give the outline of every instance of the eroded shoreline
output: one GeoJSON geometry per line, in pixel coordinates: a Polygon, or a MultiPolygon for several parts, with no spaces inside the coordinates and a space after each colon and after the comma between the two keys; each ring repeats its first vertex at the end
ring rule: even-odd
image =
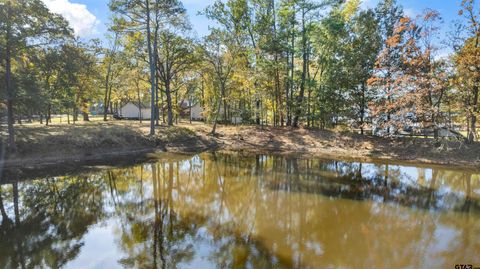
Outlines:
{"type": "Polygon", "coordinates": [[[188,154],[216,150],[242,152],[253,154],[269,154],[292,155],[304,158],[313,158],[336,159],[347,161],[370,162],[380,162],[420,166],[448,166],[454,169],[480,170],[480,144],[467,145],[456,142],[446,142],[440,147],[434,146],[434,141],[427,139],[419,139],[405,138],[389,139],[351,134],[343,134],[327,131],[252,126],[230,127],[220,127],[217,136],[208,135],[209,125],[182,125],[178,127],[159,127],[157,136],[152,137],[147,135],[141,126],[127,126],[113,122],[111,123],[62,127],[28,127],[20,128],[17,142],[19,153],[7,155],[3,164],[5,177],[14,177],[34,174],[38,171],[49,169],[69,171],[68,167],[94,166],[119,163],[133,164],[155,158],[157,152],[171,152],[188,154]]]}

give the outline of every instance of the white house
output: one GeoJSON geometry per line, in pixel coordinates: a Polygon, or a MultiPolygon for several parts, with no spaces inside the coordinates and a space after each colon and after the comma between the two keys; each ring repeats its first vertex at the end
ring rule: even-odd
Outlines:
{"type": "Polygon", "coordinates": [[[150,119],[151,115],[151,111],[150,107],[149,107],[144,104],[140,103],[140,109],[138,103],[130,102],[128,102],[119,109],[119,115],[121,118],[128,119],[150,119]]]}
{"type": "Polygon", "coordinates": [[[184,101],[179,104],[182,109],[181,115],[191,117],[192,120],[204,120],[204,114],[203,116],[204,111],[202,107],[201,107],[199,103],[194,103],[190,101],[184,101]]]}
{"type": "Polygon", "coordinates": [[[231,123],[235,125],[242,124],[243,121],[241,117],[236,116],[232,116],[231,119],[231,123]]]}

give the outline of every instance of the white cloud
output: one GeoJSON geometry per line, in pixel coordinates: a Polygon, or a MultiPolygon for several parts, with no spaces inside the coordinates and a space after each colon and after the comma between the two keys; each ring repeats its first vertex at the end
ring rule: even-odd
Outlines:
{"type": "Polygon", "coordinates": [[[101,22],[88,10],[86,5],[82,4],[74,3],[70,2],[70,0],[42,0],[45,4],[51,11],[55,13],[60,14],[69,22],[71,27],[74,29],[75,35],[82,37],[91,36],[97,32],[97,27],[101,22]]]}

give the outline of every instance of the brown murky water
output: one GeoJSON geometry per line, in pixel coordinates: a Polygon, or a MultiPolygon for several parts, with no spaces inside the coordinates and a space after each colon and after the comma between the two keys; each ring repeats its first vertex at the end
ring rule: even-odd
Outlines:
{"type": "Polygon", "coordinates": [[[329,160],[310,159],[265,155],[250,155],[215,153],[206,153],[194,156],[162,154],[157,162],[128,168],[107,170],[82,175],[47,178],[1,186],[0,268],[293,268],[455,268],[455,264],[471,264],[480,267],[480,173],[442,168],[424,168],[368,163],[353,163],[329,160]]]}

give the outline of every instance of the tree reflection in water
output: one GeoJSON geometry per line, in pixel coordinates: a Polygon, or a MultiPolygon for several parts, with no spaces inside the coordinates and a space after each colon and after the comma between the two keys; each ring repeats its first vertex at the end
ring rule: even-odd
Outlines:
{"type": "Polygon", "coordinates": [[[367,164],[320,160],[310,160],[277,156],[207,153],[194,156],[164,154],[158,162],[129,168],[104,171],[90,175],[56,178],[4,185],[0,190],[0,211],[2,218],[0,233],[0,268],[59,268],[78,257],[83,245],[87,246],[105,238],[85,239],[89,229],[104,221],[115,238],[111,245],[118,253],[109,258],[125,268],[326,268],[402,268],[447,267],[460,263],[480,263],[478,252],[480,248],[480,175],[473,172],[408,167],[380,164],[367,164]]]}
{"type": "Polygon", "coordinates": [[[0,208],[3,208],[2,213],[3,218],[0,230],[0,268],[35,268],[39,267],[54,268],[60,268],[78,255],[82,245],[82,238],[87,231],[88,226],[92,225],[104,217],[103,212],[102,181],[95,177],[66,177],[64,178],[51,178],[23,184],[16,183],[1,186],[0,208]],[[14,222],[8,215],[9,211],[12,211],[14,222]]]}

